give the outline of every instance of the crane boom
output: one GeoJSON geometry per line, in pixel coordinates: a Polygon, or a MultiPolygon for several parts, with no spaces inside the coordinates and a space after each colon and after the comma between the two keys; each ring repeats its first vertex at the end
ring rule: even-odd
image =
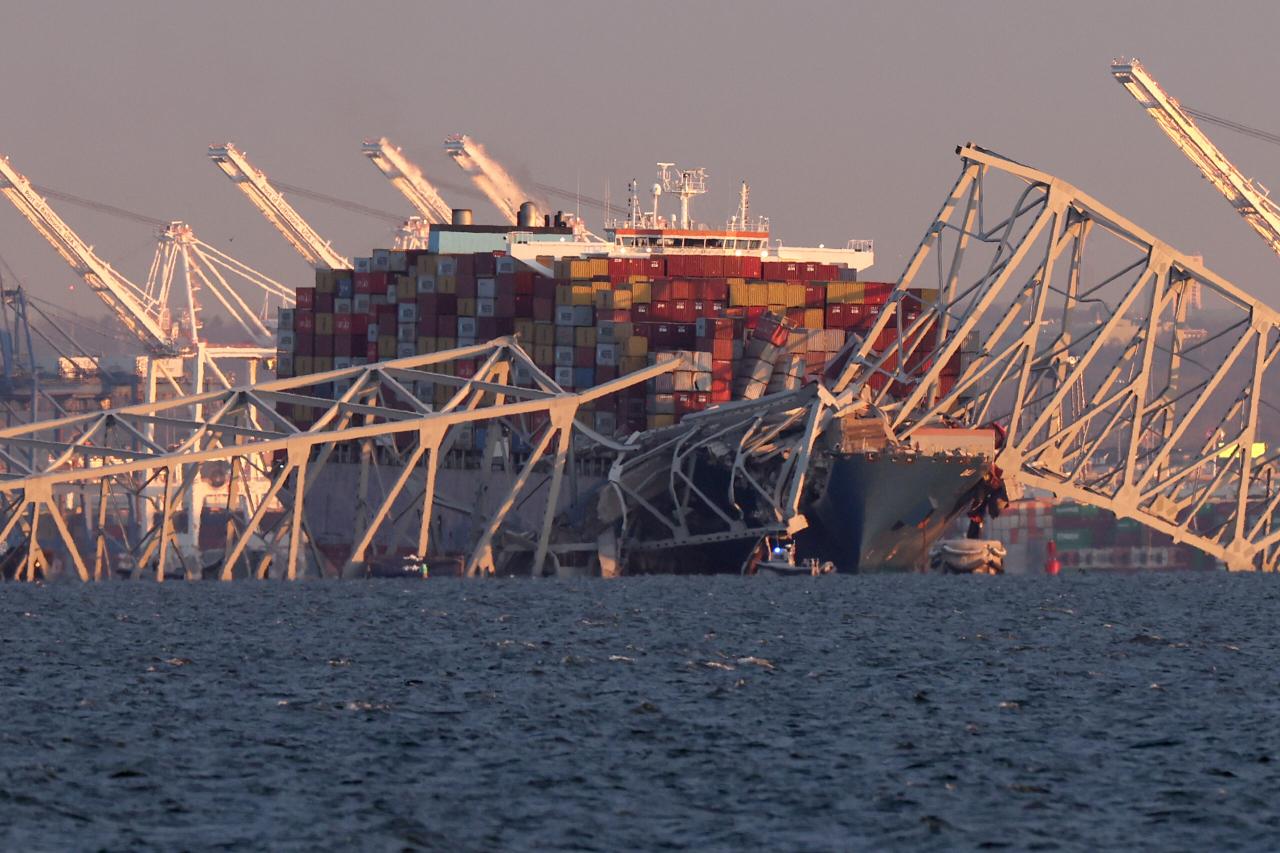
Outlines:
{"type": "Polygon", "coordinates": [[[1185,109],[1160,86],[1138,60],[1115,60],[1111,66],[1112,74],[1146,110],[1170,139],[1182,152],[1219,191],[1254,230],[1266,241],[1273,251],[1280,255],[1280,210],[1267,196],[1266,192],[1242,174],[1198,127],[1185,109]]]}
{"type": "Polygon", "coordinates": [[[0,190],[37,231],[43,236],[133,335],[154,352],[167,353],[173,349],[173,341],[164,321],[163,306],[95,255],[92,249],[54,212],[45,199],[34,190],[26,177],[14,169],[6,157],[0,157],[0,190]]]}
{"type": "Polygon", "coordinates": [[[405,157],[400,149],[391,144],[385,136],[375,140],[365,140],[362,147],[363,152],[379,170],[408,200],[424,219],[430,224],[447,223],[451,220],[452,210],[432,184],[427,180],[418,166],[405,157]]]}
{"type": "Polygon", "coordinates": [[[270,184],[264,173],[254,167],[231,142],[220,145],[211,145],[208,150],[210,159],[233,181],[266,218],[311,265],[324,269],[350,269],[350,261],[333,250],[297,212],[281,193],[270,184]]]}
{"type": "Polygon", "coordinates": [[[470,177],[474,184],[512,225],[517,224],[520,205],[532,197],[525,193],[503,167],[490,157],[484,147],[463,133],[446,138],[445,150],[470,177]]]}

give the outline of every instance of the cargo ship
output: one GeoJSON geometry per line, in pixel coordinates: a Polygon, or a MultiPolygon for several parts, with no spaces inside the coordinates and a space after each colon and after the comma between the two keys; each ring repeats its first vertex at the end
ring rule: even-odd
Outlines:
{"type": "MultiPolygon", "coordinates": [[[[750,217],[748,187],[743,183],[737,211],[723,228],[708,227],[690,218],[689,201],[706,190],[703,170],[670,171],[664,163],[647,210],[632,185],[626,218],[607,223],[600,238],[562,214],[540,215],[526,203],[516,225],[476,225],[469,211],[455,211],[451,224],[432,225],[426,250],[376,250],[346,270],[316,270],[314,286],[297,289],[296,308],[279,311],[277,374],[300,376],[515,336],[541,370],[565,390],[586,389],[663,360],[681,359],[680,368],[588,406],[586,425],[602,436],[635,436],[658,443],[688,420],[710,418],[738,403],[812,391],[851,335],[866,335],[896,289],[895,283],[866,279],[875,255],[871,240],[851,240],[842,248],[785,246],[771,240],[768,220],[750,217]],[[668,218],[659,211],[663,186],[679,198],[679,213],[668,218]]],[[[802,501],[808,521],[805,530],[782,531],[799,559],[829,561],[840,571],[919,568],[930,546],[981,487],[994,453],[988,432],[957,431],[931,438],[929,447],[899,445],[882,432],[869,440],[880,422],[874,411],[834,424],[819,444],[802,501]]],[[[663,552],[634,547],[622,571],[748,571],[762,539],[754,534],[663,552]]],[[[575,495],[564,500],[565,526],[606,515],[582,510],[607,478],[581,471],[575,495]]],[[[490,443],[479,427],[455,444],[453,467],[489,464],[479,456],[490,443]]],[[[340,501],[312,524],[317,530],[342,530],[350,509],[340,501]]],[[[305,430],[315,409],[281,403],[280,413],[305,430]]],[[[459,529],[433,539],[443,549],[465,547],[466,531],[459,529]]],[[[709,459],[697,475],[710,481],[729,476],[709,459]]],[[[478,364],[464,360],[453,363],[454,376],[472,377],[478,364]]],[[[922,306],[937,296],[929,291],[910,292],[922,306]]],[[[446,403],[453,389],[436,387],[436,404],[446,403]]],[[[527,450],[512,436],[505,452],[527,450]]],[[[580,571],[600,572],[600,563],[588,561],[580,571]]],[[[879,390],[888,379],[874,375],[869,382],[879,390]]],[[[344,493],[339,466],[334,493],[344,493]]],[[[523,510],[535,517],[542,509],[535,504],[523,510]]]]}

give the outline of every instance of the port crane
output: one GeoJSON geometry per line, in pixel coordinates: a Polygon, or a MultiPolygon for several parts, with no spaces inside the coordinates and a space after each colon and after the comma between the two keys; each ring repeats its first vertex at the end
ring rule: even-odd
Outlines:
{"type": "Polygon", "coordinates": [[[220,145],[210,145],[207,155],[237,186],[266,219],[274,226],[308,263],[319,269],[350,269],[351,262],[331,248],[330,242],[321,238],[276,188],[272,186],[265,174],[252,165],[245,155],[231,141],[220,145]]]}
{"type": "Polygon", "coordinates": [[[218,347],[215,357],[261,357],[272,353],[273,345],[265,316],[273,296],[286,305],[293,304],[293,290],[200,240],[188,224],[176,220],[163,225],[145,286],[138,286],[103,260],[53,209],[6,157],[0,157],[0,191],[73,269],[152,356],[161,357],[188,354],[201,347],[199,291],[205,290],[212,294],[256,345],[248,348],[218,347]],[[262,314],[256,313],[231,283],[232,278],[266,296],[262,314]]]}
{"type": "Polygon", "coordinates": [[[452,210],[435,187],[427,180],[418,166],[411,161],[384,136],[375,140],[366,138],[362,146],[362,151],[379,170],[405,197],[428,224],[447,223],[451,220],[452,210]]]}
{"type": "Polygon", "coordinates": [[[1166,92],[1137,59],[1118,59],[1111,64],[1111,74],[1134,97],[1181,152],[1187,157],[1227,200],[1239,214],[1267,243],[1276,254],[1280,255],[1280,208],[1270,200],[1266,189],[1243,175],[1196,124],[1188,110],[1166,92]]]}
{"type": "Polygon", "coordinates": [[[517,224],[520,206],[523,202],[531,199],[503,167],[490,156],[484,147],[465,134],[454,134],[446,139],[445,150],[469,176],[475,185],[513,226],[517,224]]]}

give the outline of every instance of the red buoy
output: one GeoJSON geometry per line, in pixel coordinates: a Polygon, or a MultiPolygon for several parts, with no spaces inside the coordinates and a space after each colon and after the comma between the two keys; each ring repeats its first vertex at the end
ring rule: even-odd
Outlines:
{"type": "Polygon", "coordinates": [[[1056,541],[1050,540],[1047,545],[1047,558],[1045,566],[1045,572],[1049,575],[1055,575],[1059,574],[1061,566],[1056,553],[1056,541]]]}

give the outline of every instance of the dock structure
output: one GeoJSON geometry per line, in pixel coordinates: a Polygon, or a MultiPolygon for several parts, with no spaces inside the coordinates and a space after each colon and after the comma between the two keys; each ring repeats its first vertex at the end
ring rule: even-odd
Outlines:
{"type": "Polygon", "coordinates": [[[512,338],[293,379],[282,379],[0,430],[0,542],[5,542],[4,575],[32,581],[59,567],[87,581],[115,577],[295,577],[305,574],[357,574],[371,558],[376,537],[429,554],[432,521],[442,507],[471,511],[437,490],[438,474],[459,430],[487,426],[492,457],[500,443],[518,443],[518,470],[498,471],[485,460],[467,479],[482,482],[492,477],[504,490],[489,517],[482,519],[463,570],[468,575],[493,571],[495,545],[508,533],[528,542],[534,574],[543,567],[568,458],[575,443],[621,446],[574,420],[582,406],[680,366],[669,361],[581,392],[567,392],[537,368],[512,338]],[[321,483],[345,489],[338,497],[347,510],[343,523],[350,548],[338,564],[321,554],[322,534],[311,527],[303,508],[321,483]],[[200,546],[200,520],[211,496],[222,508],[226,545],[212,566],[204,564],[200,546]],[[516,506],[537,476],[546,508],[533,530],[508,530],[516,506]],[[455,376],[449,366],[459,360],[479,363],[473,376],[455,376]],[[325,480],[325,469],[340,461],[355,475],[325,480]],[[433,405],[440,384],[455,389],[447,404],[433,405]]]}

